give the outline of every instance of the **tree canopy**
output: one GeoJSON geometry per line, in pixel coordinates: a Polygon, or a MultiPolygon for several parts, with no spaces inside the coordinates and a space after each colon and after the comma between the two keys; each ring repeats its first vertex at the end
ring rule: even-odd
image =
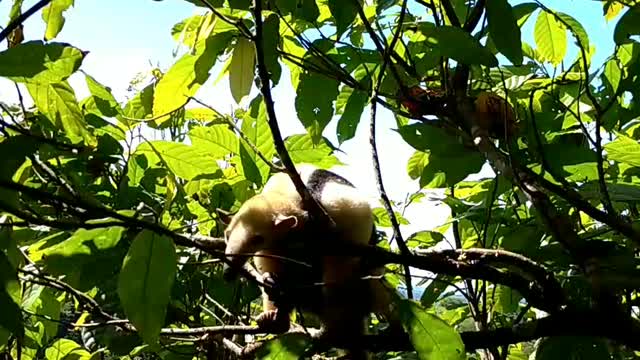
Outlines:
{"type": "MultiPolygon", "coordinates": [[[[337,155],[362,127],[371,133],[369,146],[380,197],[374,212],[377,227],[391,234],[375,247],[356,249],[387,268],[386,278],[407,296],[397,299],[406,337],[387,335],[377,319],[370,321],[371,334],[359,340],[380,358],[459,359],[635,358],[640,350],[640,252],[640,143],[640,6],[636,0],[602,0],[602,17],[616,25],[609,45],[596,43],[588,35],[599,30],[582,25],[573,15],[555,10],[552,1],[464,0],[185,0],[201,11],[166,30],[183,50],[170,67],[154,69],[145,80],[132,79],[135,96],[122,103],[109,88],[81,68],[88,50],[55,40],[67,21],[73,23],[72,0],[40,0],[29,6],[13,0],[7,25],[1,30],[0,77],[14,82],[19,102],[0,101],[0,353],[4,358],[89,359],[222,359],[240,357],[293,360],[319,352],[335,356],[336,349],[318,349],[315,337],[299,330],[276,336],[261,332],[253,320],[261,310],[257,277],[250,271],[232,283],[222,279],[224,247],[222,213],[232,213],[259,190],[274,171],[294,172],[294,166],[306,162],[328,170],[342,163],[337,155]],[[418,185],[401,200],[388,198],[378,156],[376,138],[376,121],[382,108],[393,113],[394,130],[414,151],[405,168],[418,185]],[[428,200],[425,192],[437,188],[451,214],[446,223],[433,229],[419,226],[421,219],[406,219],[404,210],[428,200]],[[234,112],[215,108],[197,96],[200,88],[226,76],[236,106],[234,112]],[[283,137],[273,102],[289,103],[306,132],[283,137]],[[24,39],[24,20],[37,15],[47,25],[40,39],[24,39]],[[82,72],[91,96],[79,100],[69,81],[70,75],[82,72]],[[295,92],[295,99],[275,98],[271,91],[287,82],[295,92]],[[598,48],[613,48],[602,63],[592,61],[598,48]],[[411,234],[401,233],[401,226],[410,222],[422,230],[411,234]],[[334,121],[336,143],[327,138],[327,126],[334,121]]],[[[313,328],[315,322],[297,314],[294,322],[313,328]]],[[[162,4],[148,3],[149,13],[162,4]]]]}

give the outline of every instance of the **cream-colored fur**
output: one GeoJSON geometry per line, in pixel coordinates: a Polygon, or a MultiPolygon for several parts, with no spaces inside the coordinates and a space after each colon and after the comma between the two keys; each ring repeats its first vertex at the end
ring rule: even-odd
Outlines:
{"type": "MultiPolygon", "coordinates": [[[[254,262],[261,274],[292,275],[299,274],[287,274],[287,262],[267,255],[293,256],[281,242],[294,231],[303,231],[308,221],[308,215],[302,208],[301,199],[288,175],[284,173],[278,173],[273,175],[265,185],[262,192],[247,201],[234,216],[225,233],[227,244],[226,253],[230,255],[229,259],[239,267],[245,260],[232,254],[255,254],[254,262]]],[[[329,338],[338,338],[364,332],[366,316],[372,311],[380,312],[388,316],[393,291],[381,279],[363,280],[359,277],[375,273],[380,275],[382,269],[372,269],[368,274],[358,273],[361,258],[349,256],[306,253],[305,258],[316,260],[321,267],[321,279],[303,279],[306,284],[321,281],[325,284],[320,292],[309,291],[308,296],[302,289],[296,296],[309,303],[317,305],[318,315],[329,338]],[[321,299],[306,299],[307,296],[321,299]]],[[[369,243],[373,228],[372,210],[367,199],[353,187],[333,182],[324,185],[320,201],[336,224],[336,233],[322,232],[309,234],[302,232],[299,239],[295,236],[294,241],[322,241],[338,246],[343,243],[365,245],[369,243]]],[[[279,307],[263,292],[264,319],[267,314],[273,318],[279,307]]],[[[304,165],[298,169],[305,184],[315,168],[304,165]]],[[[287,307],[283,311],[289,312],[291,308],[287,307]]]]}

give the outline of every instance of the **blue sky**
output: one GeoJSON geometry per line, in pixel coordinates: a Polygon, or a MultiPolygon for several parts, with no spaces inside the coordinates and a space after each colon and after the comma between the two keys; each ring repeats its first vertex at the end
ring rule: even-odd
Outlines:
{"type": "MultiPolygon", "coordinates": [[[[56,40],[66,42],[90,52],[83,64],[82,69],[106,85],[110,86],[119,100],[125,100],[128,95],[126,88],[134,75],[158,66],[165,71],[174,61],[173,53],[177,45],[170,36],[171,27],[184,18],[204,11],[183,0],[167,0],[159,2],[148,0],[76,0],[75,6],[66,13],[67,22],[56,40]]],[[[405,193],[417,190],[417,184],[411,181],[406,174],[406,161],[413,151],[391,130],[396,124],[389,111],[379,111],[378,130],[378,141],[385,184],[391,196],[396,200],[403,200],[405,193]]],[[[543,2],[549,7],[570,14],[583,24],[596,48],[594,64],[599,64],[612,52],[612,34],[615,20],[608,24],[603,20],[601,2],[590,0],[556,0],[543,2]]],[[[366,111],[355,138],[343,146],[346,155],[341,158],[350,165],[338,171],[372,196],[377,196],[369,153],[367,127],[368,112],[366,111]]],[[[276,108],[284,134],[301,133],[303,129],[292,110],[294,95],[288,81],[281,81],[281,85],[275,90],[276,108]]],[[[409,210],[407,216],[415,225],[406,229],[405,237],[414,231],[440,225],[448,215],[448,208],[435,202],[429,202],[409,210]]],[[[202,87],[198,97],[224,113],[236,106],[230,95],[227,82],[224,78],[217,85],[209,84],[202,87]]],[[[25,35],[28,40],[42,38],[45,31],[40,12],[25,23],[25,35]]],[[[16,96],[12,85],[5,80],[0,79],[0,99],[7,101],[15,100],[16,96]]],[[[70,79],[79,99],[87,95],[83,77],[79,73],[70,79]]],[[[523,39],[534,46],[532,34],[535,17],[531,17],[523,30],[523,39]]],[[[11,1],[0,1],[0,22],[6,23],[11,1]]],[[[335,121],[325,130],[325,135],[335,143],[335,121]]],[[[25,1],[24,10],[36,1],[25,1]]]]}

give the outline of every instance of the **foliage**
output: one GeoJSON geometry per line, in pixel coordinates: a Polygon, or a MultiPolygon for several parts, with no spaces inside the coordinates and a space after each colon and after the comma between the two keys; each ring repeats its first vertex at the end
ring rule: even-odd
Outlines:
{"type": "MultiPolygon", "coordinates": [[[[186,0],[200,12],[177,23],[168,33],[184,50],[169,69],[156,69],[127,102],[117,100],[109,87],[80,69],[87,50],[54,41],[66,22],[73,21],[73,0],[52,0],[27,8],[21,0],[14,0],[8,25],[1,31],[0,40],[9,39],[9,46],[0,52],[0,77],[16,83],[20,103],[0,102],[0,356],[19,358],[76,359],[119,358],[228,358],[239,351],[228,325],[236,325],[236,334],[255,334],[253,318],[261,311],[258,286],[250,281],[224,282],[219,260],[224,226],[219,213],[232,212],[258,191],[283,159],[282,144],[295,164],[310,163],[327,170],[341,164],[339,149],[327,137],[327,126],[334,121],[339,145],[350,141],[379,106],[392,111],[396,132],[415,151],[407,163],[407,172],[417,185],[403,200],[373,209],[377,227],[391,231],[394,224],[412,224],[421,229],[404,239],[414,256],[394,256],[389,240],[378,244],[388,268],[387,278],[400,289],[408,289],[400,263],[435,273],[432,278],[412,281],[415,300],[399,299],[395,305],[408,337],[379,350],[379,358],[459,359],[468,358],[631,358],[640,348],[638,328],[640,203],[640,81],[640,11],[636,1],[602,1],[604,19],[615,22],[614,49],[601,64],[592,57],[602,45],[589,40],[590,30],[573,17],[538,2],[495,0],[370,1],[302,0],[186,0]],[[266,87],[291,84],[296,99],[274,99],[289,104],[306,131],[279,140],[266,87]],[[452,212],[446,224],[431,230],[404,215],[406,209],[420,205],[434,189],[444,196],[437,200],[452,212]],[[231,93],[238,106],[228,115],[194,98],[201,86],[227,75],[231,93]],[[47,26],[41,40],[22,39],[22,21],[46,4],[40,16],[47,26]],[[80,100],[67,79],[78,72],[85,77],[90,96],[80,100]],[[255,5],[264,10],[256,20],[255,5]]],[[[261,334],[235,340],[264,341],[252,354],[267,359],[298,358],[316,349],[307,334],[291,333],[278,336],[261,334]]],[[[383,323],[371,321],[372,332],[383,338],[383,323]]],[[[296,316],[297,323],[313,324],[313,320],[296,316]]]]}

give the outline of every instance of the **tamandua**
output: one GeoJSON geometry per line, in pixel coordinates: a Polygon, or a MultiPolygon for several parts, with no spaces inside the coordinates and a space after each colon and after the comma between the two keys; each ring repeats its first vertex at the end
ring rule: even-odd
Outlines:
{"type": "Polygon", "coordinates": [[[289,330],[289,315],[294,306],[317,315],[322,323],[323,338],[343,344],[355,335],[364,334],[367,316],[373,311],[389,319],[393,290],[379,277],[362,278],[368,275],[382,275],[382,269],[365,269],[361,258],[351,256],[322,254],[327,247],[339,248],[341,244],[368,245],[375,241],[372,210],[366,198],[347,180],[332,172],[307,165],[297,167],[302,180],[314,198],[319,201],[336,224],[335,232],[326,231],[314,226],[290,177],[285,173],[276,173],[266,183],[261,193],[247,200],[234,216],[225,230],[226,248],[225,253],[232,266],[224,267],[227,277],[244,264],[248,256],[254,255],[254,263],[265,281],[275,282],[283,287],[283,296],[275,299],[263,290],[263,312],[258,319],[258,324],[275,332],[283,332],[289,330]]]}

